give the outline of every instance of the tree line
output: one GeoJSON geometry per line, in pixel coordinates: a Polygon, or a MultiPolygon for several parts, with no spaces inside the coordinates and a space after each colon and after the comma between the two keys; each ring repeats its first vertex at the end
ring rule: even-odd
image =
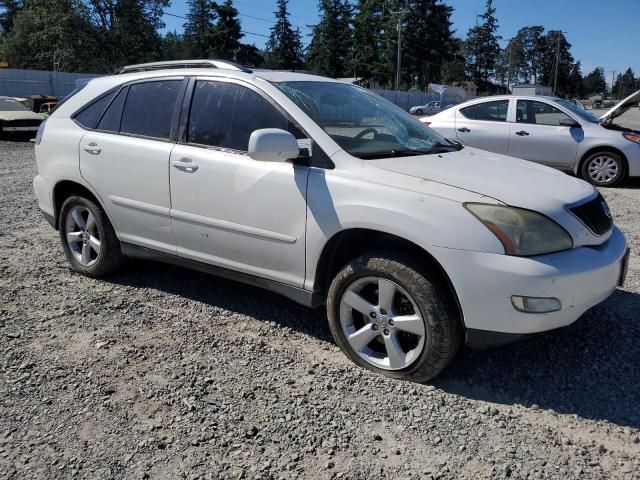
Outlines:
{"type": "MultiPolygon", "coordinates": [[[[238,11],[232,1],[188,0],[183,32],[159,33],[165,27],[162,20],[171,0],[0,0],[0,57],[14,67],[79,72],[111,72],[123,65],[150,61],[195,58],[229,59],[249,66],[312,71],[330,77],[356,77],[364,85],[395,88],[398,41],[401,37],[400,89],[423,91],[429,83],[474,82],[482,93],[503,92],[516,83],[557,84],[557,93],[568,97],[607,92],[606,72],[600,67],[583,76],[580,62],[571,55],[571,45],[563,32],[538,26],[522,27],[512,39],[502,39],[494,0],[486,0],[485,10],[463,40],[453,28],[451,17],[454,9],[442,0],[319,0],[320,21],[311,27],[308,45],[304,46],[300,29],[291,23],[287,0],[278,0],[268,41],[262,50],[245,40],[238,11]]],[[[640,79],[630,68],[615,78],[613,95],[625,96],[637,89],[640,79]]]]}

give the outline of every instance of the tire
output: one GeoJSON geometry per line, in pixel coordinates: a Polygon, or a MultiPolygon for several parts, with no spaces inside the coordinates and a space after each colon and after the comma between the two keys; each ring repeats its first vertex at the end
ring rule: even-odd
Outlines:
{"type": "Polygon", "coordinates": [[[124,260],[119,243],[114,230],[104,211],[92,201],[80,196],[72,196],[65,200],[59,214],[59,232],[64,252],[73,270],[90,277],[99,277],[111,273],[121,266],[124,260]]]}
{"type": "Polygon", "coordinates": [[[421,109],[417,109],[415,112],[416,115],[423,115],[423,110],[421,109]]]}
{"type": "Polygon", "coordinates": [[[352,261],[339,272],[330,286],[327,302],[327,311],[330,328],[336,342],[345,354],[357,365],[392,378],[417,382],[426,382],[442,371],[454,357],[461,343],[462,333],[461,323],[449,302],[445,290],[435,277],[424,271],[413,258],[400,256],[393,253],[372,253],[360,257],[352,261]],[[381,299],[380,292],[391,292],[393,287],[395,293],[386,296],[390,301],[381,299]],[[392,355],[388,353],[399,348],[401,355],[392,355]],[[384,305],[391,306],[391,310],[382,309],[384,305]],[[371,311],[368,317],[360,311],[371,311]]]}
{"type": "Polygon", "coordinates": [[[614,152],[606,150],[592,153],[583,160],[580,171],[582,178],[593,185],[600,187],[610,187],[615,186],[622,182],[626,176],[626,164],[623,158],[618,154],[614,152]]]}

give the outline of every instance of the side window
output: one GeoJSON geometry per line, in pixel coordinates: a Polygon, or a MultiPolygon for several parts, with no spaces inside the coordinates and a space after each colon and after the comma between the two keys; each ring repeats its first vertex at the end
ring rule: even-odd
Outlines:
{"type": "Polygon", "coordinates": [[[230,140],[233,149],[247,151],[250,136],[253,131],[266,128],[276,128],[289,131],[289,123],[286,117],[273,105],[263,97],[254,91],[244,87],[239,86],[236,99],[233,118],[233,123],[230,140]]]}
{"type": "Polygon", "coordinates": [[[236,92],[235,85],[208,81],[198,81],[193,94],[189,119],[187,142],[197,144],[215,146],[228,146],[231,128],[236,92]]]}
{"type": "Polygon", "coordinates": [[[85,128],[90,129],[95,128],[97,122],[104,109],[112,97],[115,92],[109,92],[108,94],[104,95],[91,103],[74,116],[75,121],[77,122],[85,128]]]}
{"type": "Polygon", "coordinates": [[[102,116],[96,128],[99,130],[113,132],[119,132],[123,108],[127,94],[128,87],[121,89],[102,116]]]}
{"type": "Polygon", "coordinates": [[[120,132],[162,139],[169,139],[174,111],[177,107],[177,100],[182,84],[182,80],[168,80],[134,84],[130,86],[123,111],[121,123],[120,132]]]}
{"type": "Polygon", "coordinates": [[[502,122],[506,122],[509,102],[508,100],[500,100],[498,101],[485,102],[477,104],[476,116],[475,120],[502,122]]]}
{"type": "Polygon", "coordinates": [[[199,81],[196,85],[191,108],[188,131],[188,142],[197,144],[221,147],[246,152],[248,148],[249,139],[252,132],[259,129],[268,128],[277,128],[290,131],[298,138],[303,138],[302,133],[290,124],[286,117],[274,106],[262,96],[252,90],[242,86],[234,84],[208,81],[199,81]]]}
{"type": "Polygon", "coordinates": [[[475,120],[476,118],[477,105],[471,105],[471,106],[460,109],[459,111],[464,117],[468,119],[475,120]]]}
{"type": "Polygon", "coordinates": [[[565,113],[554,107],[544,102],[529,100],[518,100],[517,104],[516,121],[519,123],[523,123],[553,126],[558,126],[561,119],[568,116],[565,113]]]}

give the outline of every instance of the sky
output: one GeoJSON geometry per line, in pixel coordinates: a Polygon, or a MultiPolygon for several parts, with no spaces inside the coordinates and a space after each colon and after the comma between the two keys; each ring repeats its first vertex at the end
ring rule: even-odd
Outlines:
{"type": "MultiPolygon", "coordinates": [[[[503,46],[522,26],[541,25],[548,30],[562,29],[572,46],[571,51],[575,58],[581,60],[583,74],[587,74],[598,66],[603,66],[610,84],[612,71],[619,73],[631,67],[637,76],[640,72],[640,0],[529,0],[494,0],[503,46]]],[[[260,48],[264,46],[273,23],[276,0],[233,0],[239,12],[246,43],[253,43],[260,48]]],[[[452,18],[453,26],[458,36],[464,37],[470,27],[475,25],[477,15],[484,11],[486,0],[444,0],[455,8],[452,18]]],[[[292,24],[300,28],[305,46],[310,42],[310,26],[319,21],[318,0],[290,0],[289,5],[292,24]]],[[[172,0],[168,13],[183,16],[187,10],[187,0],[172,0]]],[[[182,30],[185,19],[165,15],[166,30],[182,30]]]]}

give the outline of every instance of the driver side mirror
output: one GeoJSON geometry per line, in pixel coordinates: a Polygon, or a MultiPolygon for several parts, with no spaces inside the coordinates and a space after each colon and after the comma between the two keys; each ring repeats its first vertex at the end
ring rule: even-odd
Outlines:
{"type": "Polygon", "coordinates": [[[580,128],[581,124],[577,122],[577,121],[570,117],[564,117],[559,120],[559,126],[561,126],[573,128],[580,128]]]}
{"type": "Polygon", "coordinates": [[[284,162],[288,160],[295,159],[300,155],[300,150],[296,138],[289,132],[279,129],[263,129],[255,130],[251,135],[249,140],[248,151],[249,156],[254,160],[272,162],[284,162]]]}

